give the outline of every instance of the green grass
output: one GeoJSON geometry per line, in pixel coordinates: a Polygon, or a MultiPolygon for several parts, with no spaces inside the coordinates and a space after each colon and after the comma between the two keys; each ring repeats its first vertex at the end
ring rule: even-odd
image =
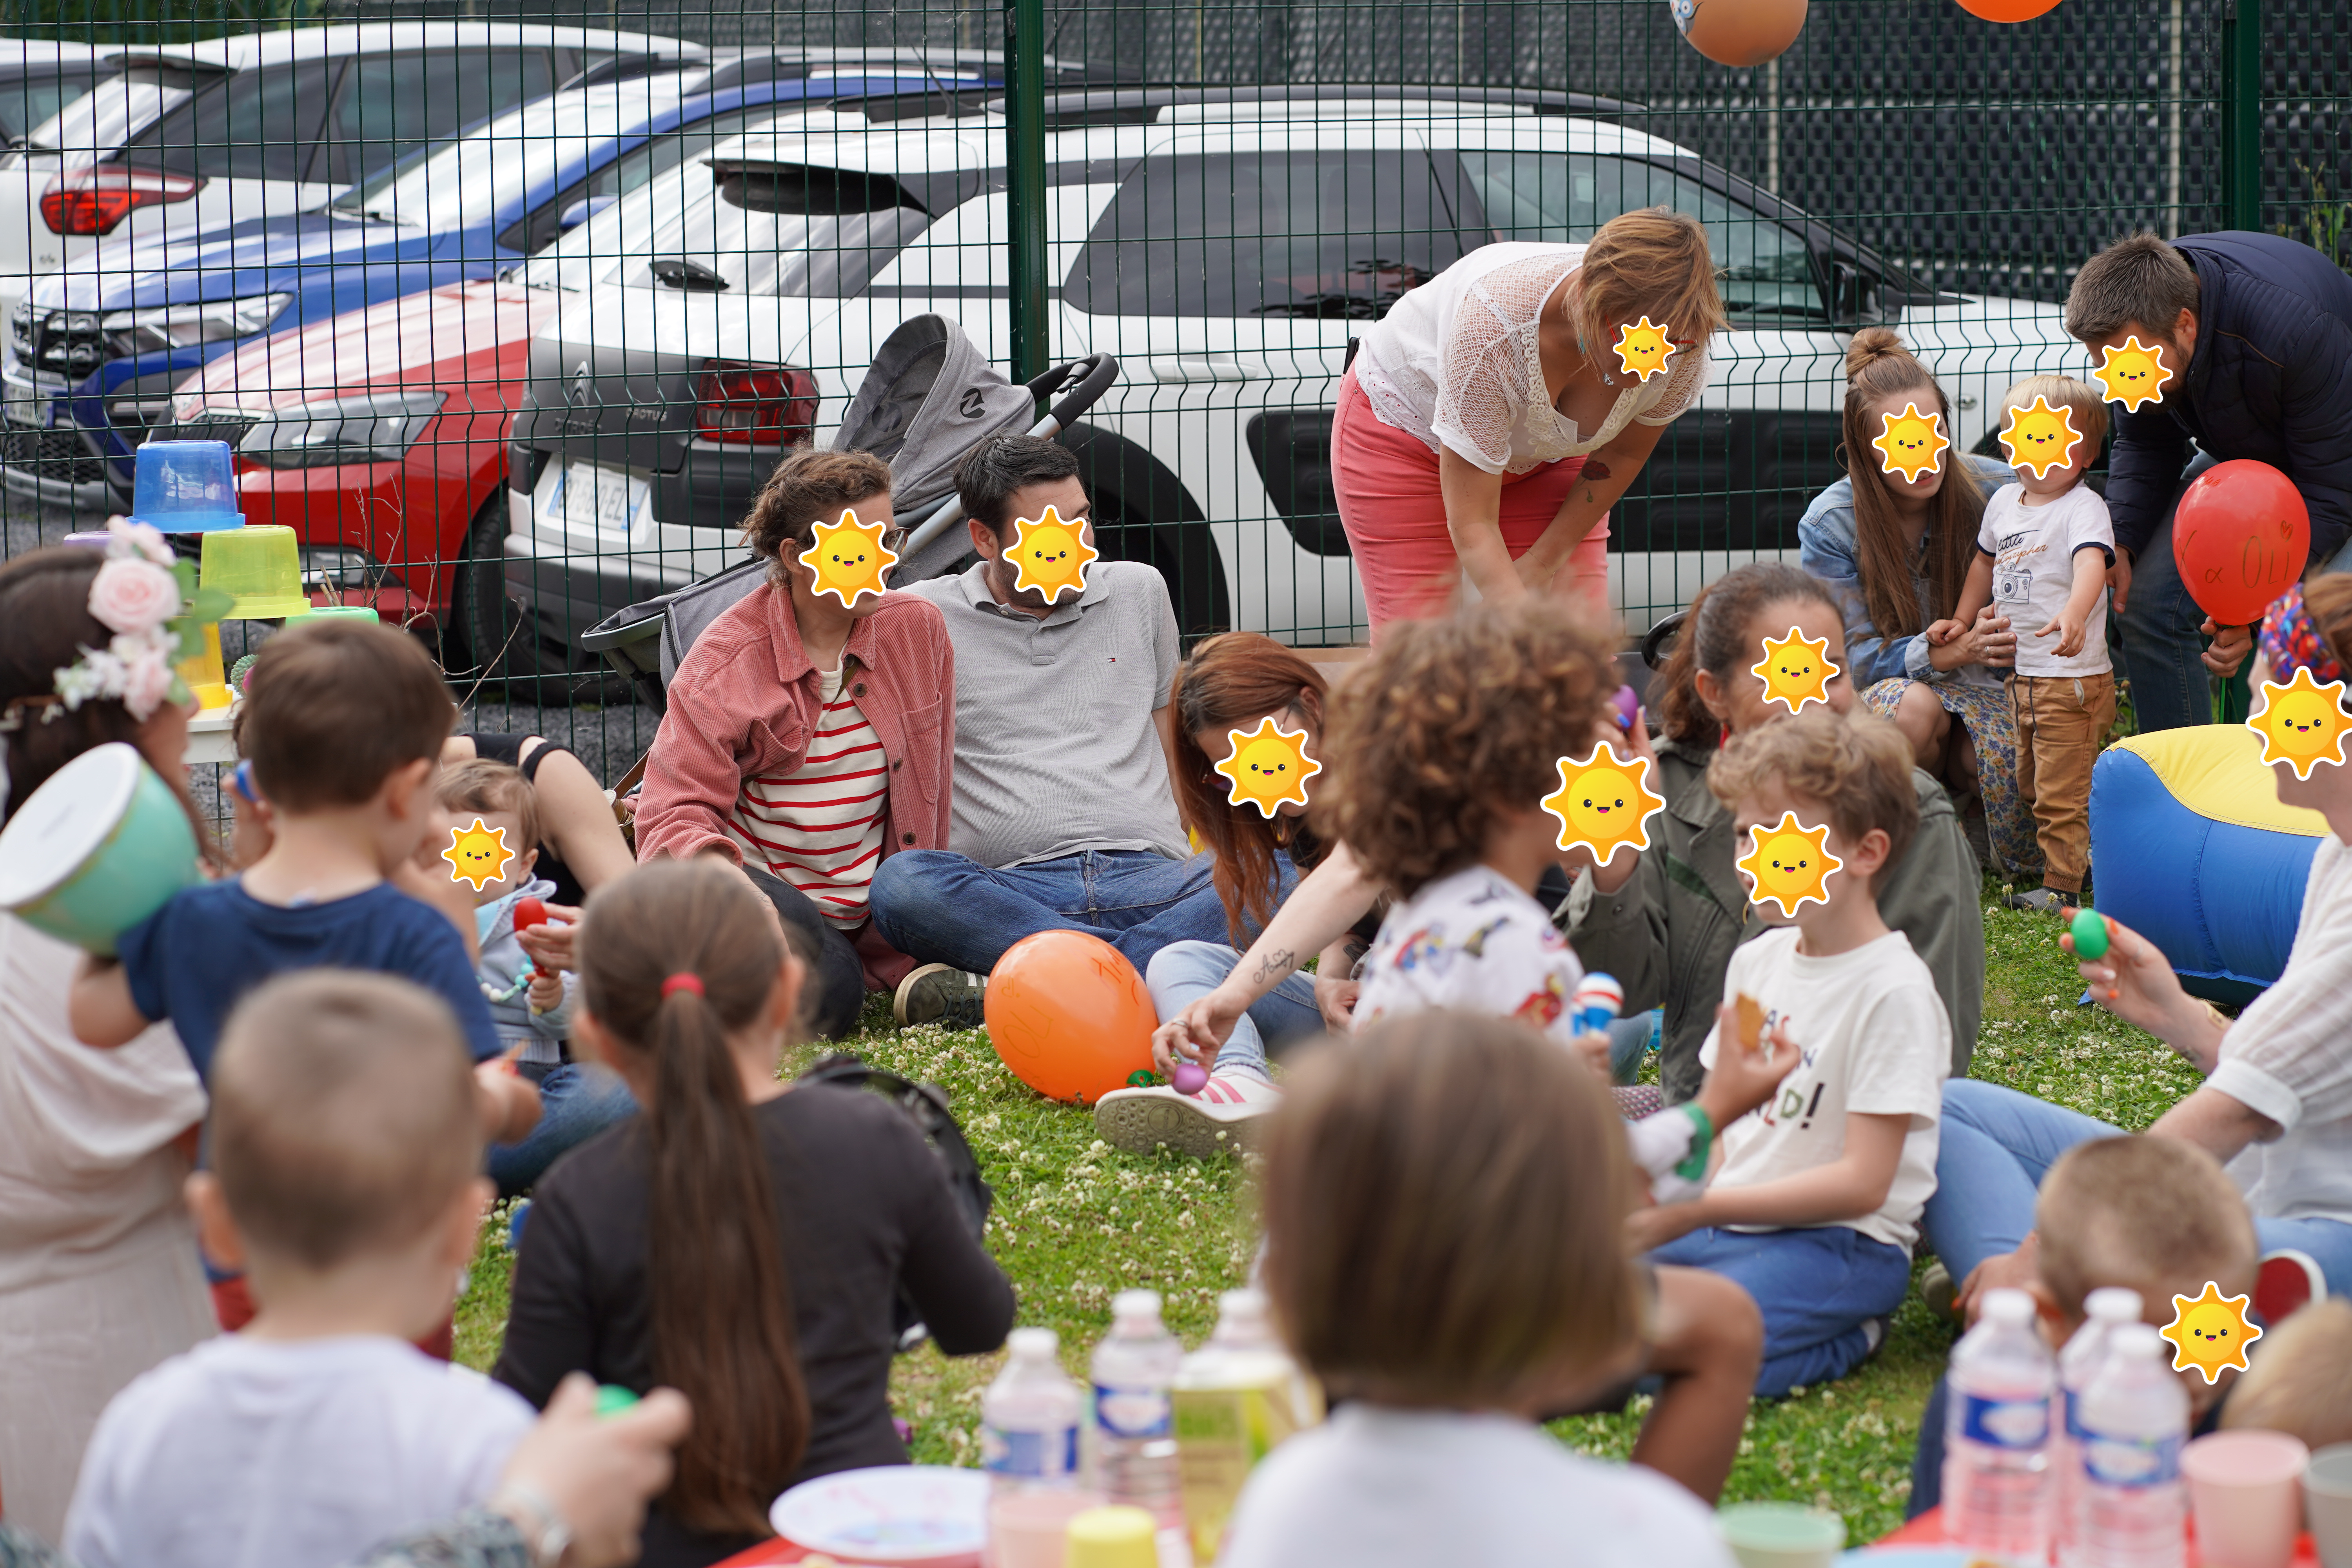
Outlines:
{"type": "MultiPolygon", "coordinates": [[[[1073,1369],[1108,1324],[1111,1294],[1134,1285],[1161,1291],[1171,1328],[1190,1344],[1210,1332],[1217,1293],[1241,1282],[1255,1238],[1247,1181],[1238,1163],[1118,1154],[1097,1142],[1089,1114],[1041,1100],[1003,1068],[982,1032],[893,1031],[878,1000],[849,1047],[877,1065],[944,1085],[997,1199],[987,1241],[1020,1289],[1023,1321],[1057,1329],[1073,1369]]],[[[1915,1293],[1899,1312],[1882,1354],[1850,1378],[1754,1406],[1725,1499],[1799,1500],[1841,1511],[1854,1541],[1873,1539],[1901,1522],[1919,1412],[1948,1352],[1954,1331],[1925,1311],[1915,1293]]],[[[2137,1131],[2196,1086],[2195,1073],[2151,1037],[2076,1001],[2083,988],[2057,945],[2058,921],[1988,905],[1985,1024],[1973,1073],[2137,1131]]],[[[893,1385],[896,1412],[913,1424],[919,1462],[974,1464],[980,1394],[1001,1358],[946,1359],[928,1346],[899,1360],[893,1385]]],[[[511,1269],[501,1212],[489,1223],[457,1315],[459,1359],[487,1367],[501,1335],[511,1269]]],[[[1551,1428],[1564,1442],[1591,1454],[1621,1458],[1630,1451],[1643,1406],[1624,1415],[1562,1420],[1551,1428]]]]}

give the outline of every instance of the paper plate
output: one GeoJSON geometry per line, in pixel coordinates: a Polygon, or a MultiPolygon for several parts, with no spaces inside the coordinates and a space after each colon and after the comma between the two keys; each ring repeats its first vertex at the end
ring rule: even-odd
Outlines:
{"type": "Polygon", "coordinates": [[[982,1470],[934,1466],[891,1466],[845,1471],[803,1483],[782,1494],[771,1508],[771,1523],[781,1537],[801,1547],[832,1555],[845,1564],[887,1565],[890,1568],[980,1568],[987,1532],[989,1478],[982,1470]]]}

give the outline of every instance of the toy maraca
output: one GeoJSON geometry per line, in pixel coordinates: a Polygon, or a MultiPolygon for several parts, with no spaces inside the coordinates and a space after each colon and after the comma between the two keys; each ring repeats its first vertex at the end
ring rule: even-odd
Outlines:
{"type": "Polygon", "coordinates": [[[1613,693],[1612,700],[1615,710],[1615,721],[1621,731],[1630,733],[1638,715],[1640,705],[1639,698],[1630,685],[1621,684],[1613,693]]]}
{"type": "MultiPolygon", "coordinates": [[[[512,928],[518,935],[524,931],[545,923],[549,918],[545,906],[540,899],[526,895],[516,899],[512,910],[512,928]]],[[[543,977],[551,973],[534,959],[534,973],[543,977]]]]}
{"type": "Polygon", "coordinates": [[[2093,909],[2081,909],[2074,915],[2069,928],[2076,956],[2084,961],[2095,962],[2107,954],[2111,941],[2107,921],[2093,909]]]}
{"type": "Polygon", "coordinates": [[[1180,1059],[1171,1069],[1170,1076],[1171,1086],[1180,1093],[1189,1097],[1197,1096],[1207,1084],[1210,1075],[1207,1069],[1192,1061],[1180,1059]]]}
{"type": "Polygon", "coordinates": [[[1602,1031],[1618,1017],[1622,1000],[1622,988],[1613,977],[1604,973],[1594,972],[1586,974],[1576,988],[1570,1002],[1570,1016],[1575,1033],[1580,1035],[1602,1031]]]}

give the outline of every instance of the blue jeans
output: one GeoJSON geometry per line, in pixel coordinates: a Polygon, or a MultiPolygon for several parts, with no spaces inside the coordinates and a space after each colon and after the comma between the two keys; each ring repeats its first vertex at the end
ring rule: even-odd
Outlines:
{"type": "Polygon", "coordinates": [[[510,1197],[530,1188],[562,1153],[636,1111],[635,1099],[616,1074],[599,1065],[566,1063],[543,1069],[526,1063],[521,1069],[527,1077],[536,1077],[541,1099],[541,1116],[530,1133],[518,1143],[493,1145],[488,1152],[488,1173],[497,1184],[501,1197],[510,1197]]]}
{"type": "MultiPolygon", "coordinates": [[[[1097,936],[1118,949],[1143,973],[1159,950],[1181,941],[1223,942],[1228,937],[1225,910],[1211,880],[1212,858],[1203,855],[1179,861],[1146,851],[1095,851],[998,870],[950,851],[905,850],[883,859],[876,872],[869,895],[873,926],[895,949],[918,960],[986,974],[1012,944],[1041,931],[1075,930],[1097,936]]],[[[1286,857],[1276,856],[1277,904],[1297,879],[1286,857]]]]}
{"type": "MultiPolygon", "coordinates": [[[[1213,1070],[1220,1073],[1237,1069],[1265,1079],[1270,1042],[1278,1045],[1297,1037],[1322,1033],[1325,1026],[1314,997],[1312,975],[1296,971],[1251,1007],[1237,1022],[1216,1058],[1213,1070]]],[[[1150,959],[1145,975],[1159,1017],[1164,1022],[1223,982],[1243,956],[1224,942],[1183,941],[1163,947],[1150,959]]]]}
{"type": "MultiPolygon", "coordinates": [[[[2040,1182],[2056,1159],[2080,1142],[2125,1135],[2109,1124],[1997,1085],[1957,1078],[1946,1083],[1936,1192],[1926,1205],[1925,1226],[1928,1239],[1956,1282],[1987,1258],[2013,1251],[2033,1227],[2035,1197],[2040,1182]]],[[[2288,1247],[2308,1254],[2321,1266],[2331,1295],[2352,1291],[2352,1224],[2324,1218],[2277,1219],[2256,1216],[2255,1232],[2263,1253],[2288,1247]]]]}
{"type": "Polygon", "coordinates": [[[1911,1261],[1906,1249],[1874,1240],[1843,1225],[1752,1233],[1711,1227],[1696,1230],[1648,1254],[1651,1262],[1705,1268],[1738,1282],[1755,1300],[1764,1320],[1765,1343],[1755,1391],[1759,1397],[1780,1397],[1794,1387],[1834,1380],[1858,1365],[1869,1350],[1864,1322],[1892,1314],[1908,1290],[1911,1261]]]}
{"type": "Polygon", "coordinates": [[[2134,714],[2139,733],[2212,722],[2210,676],[2200,658],[2206,642],[2199,628],[2206,617],[2180,580],[2173,552],[2174,512],[2189,481],[2214,465],[2216,459],[2200,451],[2183,470],[2172,500],[2157,530],[2132,560],[2132,575],[2125,609],[2114,616],[2121,633],[2125,668],[2130,678],[2134,714]]]}

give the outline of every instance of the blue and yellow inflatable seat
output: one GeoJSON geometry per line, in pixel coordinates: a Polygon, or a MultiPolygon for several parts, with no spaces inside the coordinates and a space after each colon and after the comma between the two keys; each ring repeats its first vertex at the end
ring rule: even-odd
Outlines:
{"type": "Polygon", "coordinates": [[[2281,805],[2258,737],[2242,724],[2214,724],[2168,731],[2122,741],[2103,752],[2095,764],[2089,808],[2095,907],[2155,942],[2192,994],[2234,1004],[2249,1000],[2277,979],[2294,942],[2311,859],[2326,823],[2318,813],[2281,805]]]}

